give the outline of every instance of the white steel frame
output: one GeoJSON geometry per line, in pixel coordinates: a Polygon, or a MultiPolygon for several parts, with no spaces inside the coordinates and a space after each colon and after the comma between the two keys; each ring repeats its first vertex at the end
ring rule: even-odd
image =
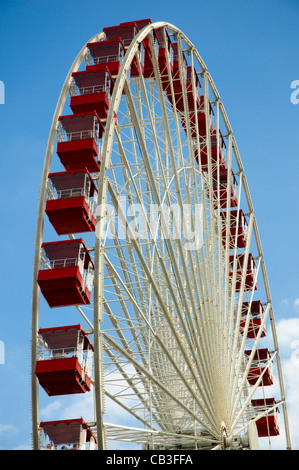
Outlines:
{"type": "MultiPolygon", "coordinates": [[[[103,138],[101,172],[96,177],[98,184],[97,228],[92,250],[95,264],[93,315],[92,321],[83,307],[76,307],[92,330],[94,347],[94,372],[95,422],[99,449],[106,449],[106,439],[138,442],[146,448],[156,448],[163,445],[174,448],[179,439],[179,445],[196,448],[223,448],[225,440],[234,435],[241,436],[259,416],[252,415],[250,401],[262,379],[253,387],[247,386],[247,376],[265,324],[269,316],[273,340],[272,360],[276,362],[281,397],[279,403],[283,411],[287,448],[291,447],[284,387],[271,297],[259,234],[242,162],[222,101],[204,63],[194,46],[178,28],[166,22],[156,22],[142,29],[128,47],[115,83],[103,138]],[[218,155],[220,146],[220,127],[227,145],[228,195],[232,184],[230,172],[232,168],[238,176],[238,212],[241,199],[245,203],[248,219],[247,240],[240,293],[235,291],[237,246],[232,250],[223,249],[221,234],[222,224],[219,201],[215,207],[211,197],[212,185],[210,132],[206,135],[209,171],[205,174],[195,162],[194,149],[200,150],[199,135],[194,139],[191,134],[189,115],[185,112],[186,130],[180,125],[181,114],[171,107],[162,88],[153,31],[164,27],[178,42],[179,68],[183,72],[183,52],[188,54],[192,69],[196,66],[204,86],[206,126],[209,124],[209,101],[214,105],[218,155]],[[158,206],[175,204],[182,216],[186,208],[200,203],[203,244],[186,251],[186,239],[166,236],[162,241],[160,229],[155,230],[145,211],[154,203],[158,206]],[[249,325],[249,314],[242,337],[239,333],[243,300],[253,301],[254,289],[244,294],[247,259],[252,248],[258,261],[254,282],[263,287],[266,309],[258,335],[251,345],[252,354],[244,360],[244,351],[248,343],[246,336],[249,325]],[[135,58],[140,71],[139,47],[145,37],[150,39],[154,68],[154,79],[129,79],[130,63],[135,58]],[[134,424],[104,423],[105,396],[133,417],[134,424]],[[107,238],[107,203],[114,211],[120,232],[126,225],[128,238],[114,236],[113,241],[107,238]],[[144,238],[134,232],[134,210],[139,203],[140,220],[144,221],[144,238]],[[229,257],[234,254],[233,278],[229,283],[229,257]],[[129,211],[119,201],[125,198],[129,211]],[[138,421],[143,427],[135,427],[138,421]]],[[[55,143],[58,119],[62,112],[71,84],[71,74],[78,69],[88,52],[85,46],[77,56],[65,80],[52,121],[43,170],[36,231],[32,311],[32,401],[33,447],[38,450],[38,385],[34,372],[37,353],[37,335],[39,320],[39,289],[36,281],[40,263],[40,250],[43,234],[47,181],[55,143]]],[[[166,54],[166,62],[173,104],[175,100],[169,58],[166,54]]],[[[188,107],[186,86],[181,82],[185,111],[188,107]]],[[[171,219],[172,234],[179,229],[176,219],[171,219]]],[[[101,32],[88,42],[93,42],[106,38],[101,32]]],[[[189,221],[193,230],[196,222],[194,210],[189,221]]],[[[159,222],[166,224],[165,214],[161,210],[159,222]]],[[[192,81],[195,98],[195,77],[192,73],[192,81]]],[[[230,231],[226,230],[226,247],[230,231]]],[[[229,228],[230,215],[225,221],[229,228]]],[[[230,209],[230,197],[226,206],[230,209]]]]}

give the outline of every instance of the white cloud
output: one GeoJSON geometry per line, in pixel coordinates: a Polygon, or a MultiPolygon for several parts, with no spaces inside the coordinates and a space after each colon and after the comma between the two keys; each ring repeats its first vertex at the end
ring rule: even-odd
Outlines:
{"type": "Polygon", "coordinates": [[[56,417],[57,411],[59,414],[60,409],[62,408],[62,404],[60,398],[56,400],[52,401],[45,407],[40,410],[40,413],[41,421],[49,421],[59,419],[56,417]]]}
{"type": "Polygon", "coordinates": [[[290,318],[286,319],[282,319],[276,323],[276,327],[279,345],[280,349],[284,354],[286,353],[290,354],[290,348],[292,348],[292,342],[299,340],[299,318],[290,318]]]}
{"type": "MultiPolygon", "coordinates": [[[[280,355],[282,359],[282,368],[286,397],[288,415],[292,449],[295,450],[299,450],[299,403],[298,399],[299,381],[299,318],[291,318],[289,319],[283,319],[277,322],[276,326],[280,350],[280,355]]],[[[281,437],[273,439],[275,447],[283,440],[284,435],[283,417],[281,413],[280,420],[281,437]]],[[[280,396],[278,377],[275,376],[273,390],[271,386],[273,396],[280,396]]]]}
{"type": "MultiPolygon", "coordinates": [[[[69,419],[82,417],[87,422],[91,422],[95,421],[94,412],[94,393],[92,388],[91,392],[85,394],[75,395],[71,395],[55,399],[49,404],[40,410],[40,419],[45,421],[69,419]]],[[[128,412],[118,405],[106,395],[105,400],[105,409],[104,422],[123,424],[127,423],[130,418],[128,412]]]]}
{"type": "Polygon", "coordinates": [[[93,410],[93,393],[89,391],[89,393],[77,395],[71,395],[55,398],[50,404],[40,410],[40,417],[42,421],[60,420],[76,418],[82,417],[85,421],[94,421],[93,410]]]}

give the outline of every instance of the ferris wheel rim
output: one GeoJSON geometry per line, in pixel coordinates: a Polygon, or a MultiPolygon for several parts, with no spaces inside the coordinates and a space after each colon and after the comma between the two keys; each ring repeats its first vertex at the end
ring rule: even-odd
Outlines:
{"type": "MultiPolygon", "coordinates": [[[[122,90],[125,84],[126,76],[126,70],[130,65],[140,43],[153,29],[164,27],[170,29],[182,37],[185,42],[192,47],[194,55],[202,66],[209,84],[213,90],[215,97],[219,102],[223,118],[227,127],[228,134],[231,135],[239,170],[243,172],[243,167],[226,113],[216,88],[208,72],[206,67],[193,44],[188,39],[181,31],[170,23],[166,22],[157,22],[143,28],[135,37],[131,43],[127,51],[119,72],[113,93],[107,121],[107,132],[104,137],[102,165],[103,171],[100,172],[99,179],[99,200],[103,202],[107,188],[105,187],[106,170],[111,155],[112,143],[115,127],[113,119],[118,109],[122,90]]],[[[95,236],[95,264],[97,268],[95,272],[94,309],[97,312],[94,317],[95,350],[99,352],[101,333],[99,327],[100,322],[99,305],[102,294],[98,288],[102,285],[99,276],[101,251],[100,244],[100,237],[95,236]]],[[[77,65],[80,57],[82,62],[86,49],[86,45],[80,52],[71,68],[64,85],[54,115],[50,135],[55,127],[55,116],[60,114],[66,98],[68,90],[66,90],[65,96],[62,105],[62,94],[64,89],[67,88],[69,78],[77,65]]],[[[247,185],[246,177],[242,174],[248,206],[252,207],[251,199],[247,185]]],[[[253,230],[259,243],[259,237],[255,217],[253,217],[253,230]]],[[[49,136],[46,155],[50,156],[51,153],[52,137],[49,136]]],[[[92,38],[90,42],[99,38],[104,33],[99,33],[92,38]]],[[[265,271],[264,262],[261,255],[263,275],[265,279],[265,271]]],[[[38,295],[36,290],[33,298],[35,303],[38,295]]],[[[45,175],[49,172],[44,170],[44,176],[43,180],[46,181],[45,175]]],[[[267,290],[268,285],[266,276],[265,286],[267,290]]],[[[99,414],[96,422],[100,423],[99,414]]],[[[96,221],[100,224],[100,218],[96,221]]],[[[40,242],[36,247],[40,248],[40,242]]],[[[99,364],[98,359],[94,363],[99,364]]],[[[96,408],[100,411],[100,405],[96,408]]],[[[97,375],[99,379],[99,370],[97,375]]],[[[272,308],[269,307],[271,311],[272,315],[272,308]]]]}
{"type": "MultiPolygon", "coordinates": [[[[87,49],[86,44],[78,53],[69,70],[61,90],[54,112],[48,138],[45,154],[40,189],[40,193],[38,205],[34,250],[35,251],[34,258],[32,296],[31,333],[31,374],[32,404],[33,444],[34,449],[38,449],[38,399],[37,380],[34,374],[35,363],[37,354],[37,340],[39,309],[39,298],[40,290],[36,281],[40,262],[40,249],[43,237],[45,213],[44,211],[46,196],[46,191],[47,179],[51,164],[56,135],[56,129],[58,120],[63,108],[69,92],[69,86],[72,73],[78,69],[83,59],[87,49]]],[[[100,32],[91,37],[89,43],[98,40],[104,37],[104,33],[100,32]]]]}

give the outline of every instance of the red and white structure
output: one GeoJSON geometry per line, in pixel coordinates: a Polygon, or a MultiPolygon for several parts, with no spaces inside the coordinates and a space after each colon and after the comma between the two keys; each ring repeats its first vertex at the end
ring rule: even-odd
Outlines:
{"type": "Polygon", "coordinates": [[[285,448],[291,448],[285,393],[271,297],[259,234],[243,165],[224,106],[205,64],[194,46],[181,30],[171,24],[145,19],[108,27],[86,42],[72,65],[64,83],[52,121],[43,169],[36,232],[32,308],[32,421],[34,449],[113,449],[117,440],[138,444],[144,449],[257,449],[260,442],[271,447],[272,438],[283,434],[285,448]],[[40,390],[45,400],[89,394],[93,397],[92,421],[78,415],[46,421],[40,414],[40,390]],[[111,410],[119,408],[122,421],[110,422],[111,410]],[[275,394],[271,391],[274,382],[278,383],[275,394]]]}

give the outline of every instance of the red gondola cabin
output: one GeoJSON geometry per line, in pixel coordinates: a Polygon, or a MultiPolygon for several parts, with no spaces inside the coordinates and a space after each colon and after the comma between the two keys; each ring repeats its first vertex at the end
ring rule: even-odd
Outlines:
{"type": "MultiPolygon", "coordinates": [[[[240,328],[241,334],[244,334],[246,324],[246,320],[248,314],[249,316],[249,321],[247,334],[247,338],[255,338],[257,335],[261,326],[264,313],[263,305],[260,300],[256,301],[248,302],[243,302],[242,309],[242,316],[240,324],[240,328]]],[[[266,334],[264,326],[261,332],[261,337],[264,337],[266,334]]]]}
{"type": "Polygon", "coordinates": [[[91,382],[93,346],[85,332],[80,325],[47,328],[41,328],[38,333],[39,335],[39,352],[38,359],[36,363],[35,373],[39,381],[40,386],[44,389],[49,396],[65,395],[90,392],[91,382]]]}
{"type": "Polygon", "coordinates": [[[91,176],[87,170],[74,170],[74,171],[51,173],[48,177],[48,198],[45,211],[50,221],[58,235],[71,234],[94,231],[96,224],[95,214],[97,201],[97,187],[91,176]]]}
{"type": "Polygon", "coordinates": [[[276,403],[275,398],[266,398],[262,399],[255,399],[250,401],[253,407],[254,411],[256,415],[261,414],[270,409],[274,407],[269,413],[262,417],[256,420],[256,424],[259,438],[260,437],[275,436],[279,435],[278,413],[279,411],[277,407],[275,407],[276,403]]]}
{"type": "MultiPolygon", "coordinates": [[[[254,259],[251,253],[248,254],[247,268],[245,271],[245,277],[244,290],[247,291],[254,289],[257,289],[256,283],[254,282],[255,280],[256,267],[254,259]]],[[[238,254],[236,257],[236,278],[235,276],[236,281],[235,288],[236,292],[240,292],[242,285],[242,281],[243,267],[245,259],[245,254],[238,254]]],[[[230,263],[231,271],[229,274],[231,279],[233,278],[234,260],[233,254],[230,258],[230,263]]]]}
{"type": "Polygon", "coordinates": [[[163,90],[169,92],[170,86],[170,80],[172,77],[173,72],[174,50],[172,42],[171,42],[169,34],[165,28],[160,29],[156,30],[157,44],[159,48],[158,51],[158,63],[160,72],[161,82],[163,90]],[[167,65],[168,59],[169,58],[170,75],[169,77],[167,65]],[[165,32],[165,42],[164,39],[164,30],[165,32]]]}
{"type": "MultiPolygon", "coordinates": [[[[151,50],[150,41],[148,37],[147,37],[141,42],[139,51],[141,66],[143,73],[144,77],[147,78],[153,75],[153,68],[152,55],[151,50]]],[[[146,26],[152,23],[152,19],[148,18],[147,19],[137,20],[133,22],[121,23],[120,22],[120,26],[125,27],[130,27],[134,23],[136,26],[139,33],[142,29],[146,26]]],[[[134,72],[134,68],[132,74],[131,72],[131,76],[138,75],[138,69],[134,72]]],[[[154,37],[156,37],[154,30],[154,37]]],[[[133,62],[133,68],[134,66],[134,60],[133,62]]]]}
{"type": "Polygon", "coordinates": [[[41,267],[39,271],[37,281],[44,297],[50,307],[58,307],[74,305],[86,304],[90,303],[93,281],[94,265],[89,253],[82,239],[72,239],[53,242],[42,243],[42,247],[41,267]]]}
{"type": "Polygon", "coordinates": [[[231,173],[231,177],[229,181],[229,174],[227,169],[219,172],[214,172],[212,177],[213,179],[213,183],[214,205],[215,209],[218,209],[218,204],[221,209],[227,209],[227,205],[228,201],[231,208],[238,206],[236,194],[237,180],[232,170],[231,173]],[[227,196],[229,192],[229,197],[227,196]]]}
{"type": "MultiPolygon", "coordinates": [[[[199,99],[199,108],[197,112],[198,113],[190,112],[189,117],[189,121],[191,133],[191,137],[195,139],[197,138],[197,135],[204,137],[207,135],[207,130],[211,132],[213,131],[213,114],[214,114],[211,102],[208,103],[208,116],[206,120],[206,115],[204,101],[204,95],[201,95],[199,99]]],[[[182,124],[186,132],[186,126],[185,117],[182,117],[182,124]]]]}
{"type": "MultiPolygon", "coordinates": [[[[215,175],[219,168],[220,174],[226,172],[225,163],[225,151],[226,145],[220,129],[218,139],[216,130],[213,130],[210,135],[211,159],[210,163],[211,167],[211,172],[215,175]]],[[[208,155],[207,148],[207,138],[201,138],[200,157],[201,169],[207,173],[209,169],[208,155]]],[[[195,152],[195,157],[198,164],[199,164],[198,151],[197,149],[195,152]]]]}
{"type": "MultiPolygon", "coordinates": [[[[144,53],[143,70],[143,74],[145,78],[148,78],[154,76],[153,60],[153,56],[150,42],[149,37],[146,37],[143,41],[144,53]]],[[[140,30],[141,30],[146,26],[152,23],[151,19],[143,19],[145,20],[141,20],[135,21],[135,23],[139,29],[140,30]]],[[[152,33],[156,41],[156,34],[154,29],[152,33]]]]}
{"type": "Polygon", "coordinates": [[[187,78],[187,69],[188,63],[185,55],[183,51],[182,52],[181,59],[182,69],[182,73],[180,73],[178,44],[176,43],[172,43],[173,47],[173,69],[172,73],[173,83],[174,88],[175,88],[180,85],[181,81],[181,77],[184,80],[188,79],[187,78]]]}
{"type": "MultiPolygon", "coordinates": [[[[192,67],[185,65],[185,72],[183,80],[185,81],[186,91],[186,96],[188,108],[188,112],[191,113],[195,110],[199,110],[200,106],[200,93],[201,87],[199,79],[195,69],[193,69],[193,77],[192,74],[192,67]],[[193,87],[193,79],[194,81],[194,90],[193,87]]],[[[183,93],[182,85],[179,76],[173,82],[174,92],[174,96],[175,104],[177,111],[182,113],[185,111],[183,93]]],[[[167,93],[169,101],[173,105],[172,95],[170,89],[168,89],[167,93]]]]}
{"type": "Polygon", "coordinates": [[[64,168],[69,171],[87,168],[90,173],[96,172],[100,172],[100,151],[101,141],[104,130],[103,126],[99,119],[98,115],[93,110],[86,113],[63,116],[59,116],[57,153],[64,168]]]}
{"type": "Polygon", "coordinates": [[[119,25],[107,27],[103,28],[103,31],[106,35],[107,40],[116,39],[117,39],[121,38],[126,48],[127,47],[128,47],[139,30],[135,21],[132,22],[124,23],[119,24],[119,25]]]}
{"type": "Polygon", "coordinates": [[[108,69],[112,77],[115,78],[118,73],[125,54],[125,47],[123,42],[120,38],[103,41],[94,42],[86,44],[89,50],[89,53],[92,58],[93,64],[88,64],[86,70],[94,70],[106,68],[108,69]]]}
{"type": "MultiPolygon", "coordinates": [[[[120,25],[104,28],[103,31],[105,33],[108,40],[121,38],[126,48],[128,48],[132,41],[139,31],[142,26],[151,22],[151,20],[140,20],[138,21],[128,22],[124,23],[120,23],[120,25]]],[[[141,43],[138,51],[141,68],[142,74],[144,70],[144,45],[145,44],[141,43]]],[[[130,73],[131,77],[139,76],[139,71],[135,57],[131,64],[131,69],[130,73]]]]}
{"type": "Polygon", "coordinates": [[[77,419],[72,419],[56,421],[42,421],[40,424],[40,435],[41,449],[46,450],[95,450],[97,446],[97,440],[90,426],[81,418],[77,419]]]}
{"type": "Polygon", "coordinates": [[[101,121],[106,121],[110,105],[110,101],[113,88],[113,80],[109,71],[107,68],[98,70],[97,68],[91,68],[93,69],[73,73],[72,75],[73,81],[71,85],[70,92],[71,95],[70,104],[73,113],[77,114],[95,111],[101,121]]]}
{"type": "MultiPolygon", "coordinates": [[[[267,348],[259,349],[255,352],[248,376],[248,381],[250,385],[255,385],[257,382],[261,374],[263,374],[262,378],[258,386],[268,386],[273,385],[273,381],[272,364],[273,363],[269,364],[271,357],[269,352],[267,348]]],[[[249,357],[251,353],[251,350],[246,350],[245,355],[249,357]]]]}
{"type": "MultiPolygon", "coordinates": [[[[239,211],[235,210],[230,211],[230,224],[228,238],[229,249],[234,249],[236,244],[238,248],[245,248],[247,239],[247,234],[248,226],[247,221],[245,215],[241,209],[239,211]]],[[[226,241],[227,229],[226,225],[228,218],[228,212],[221,212],[221,216],[223,220],[222,239],[224,247],[226,245],[226,241]]]]}

